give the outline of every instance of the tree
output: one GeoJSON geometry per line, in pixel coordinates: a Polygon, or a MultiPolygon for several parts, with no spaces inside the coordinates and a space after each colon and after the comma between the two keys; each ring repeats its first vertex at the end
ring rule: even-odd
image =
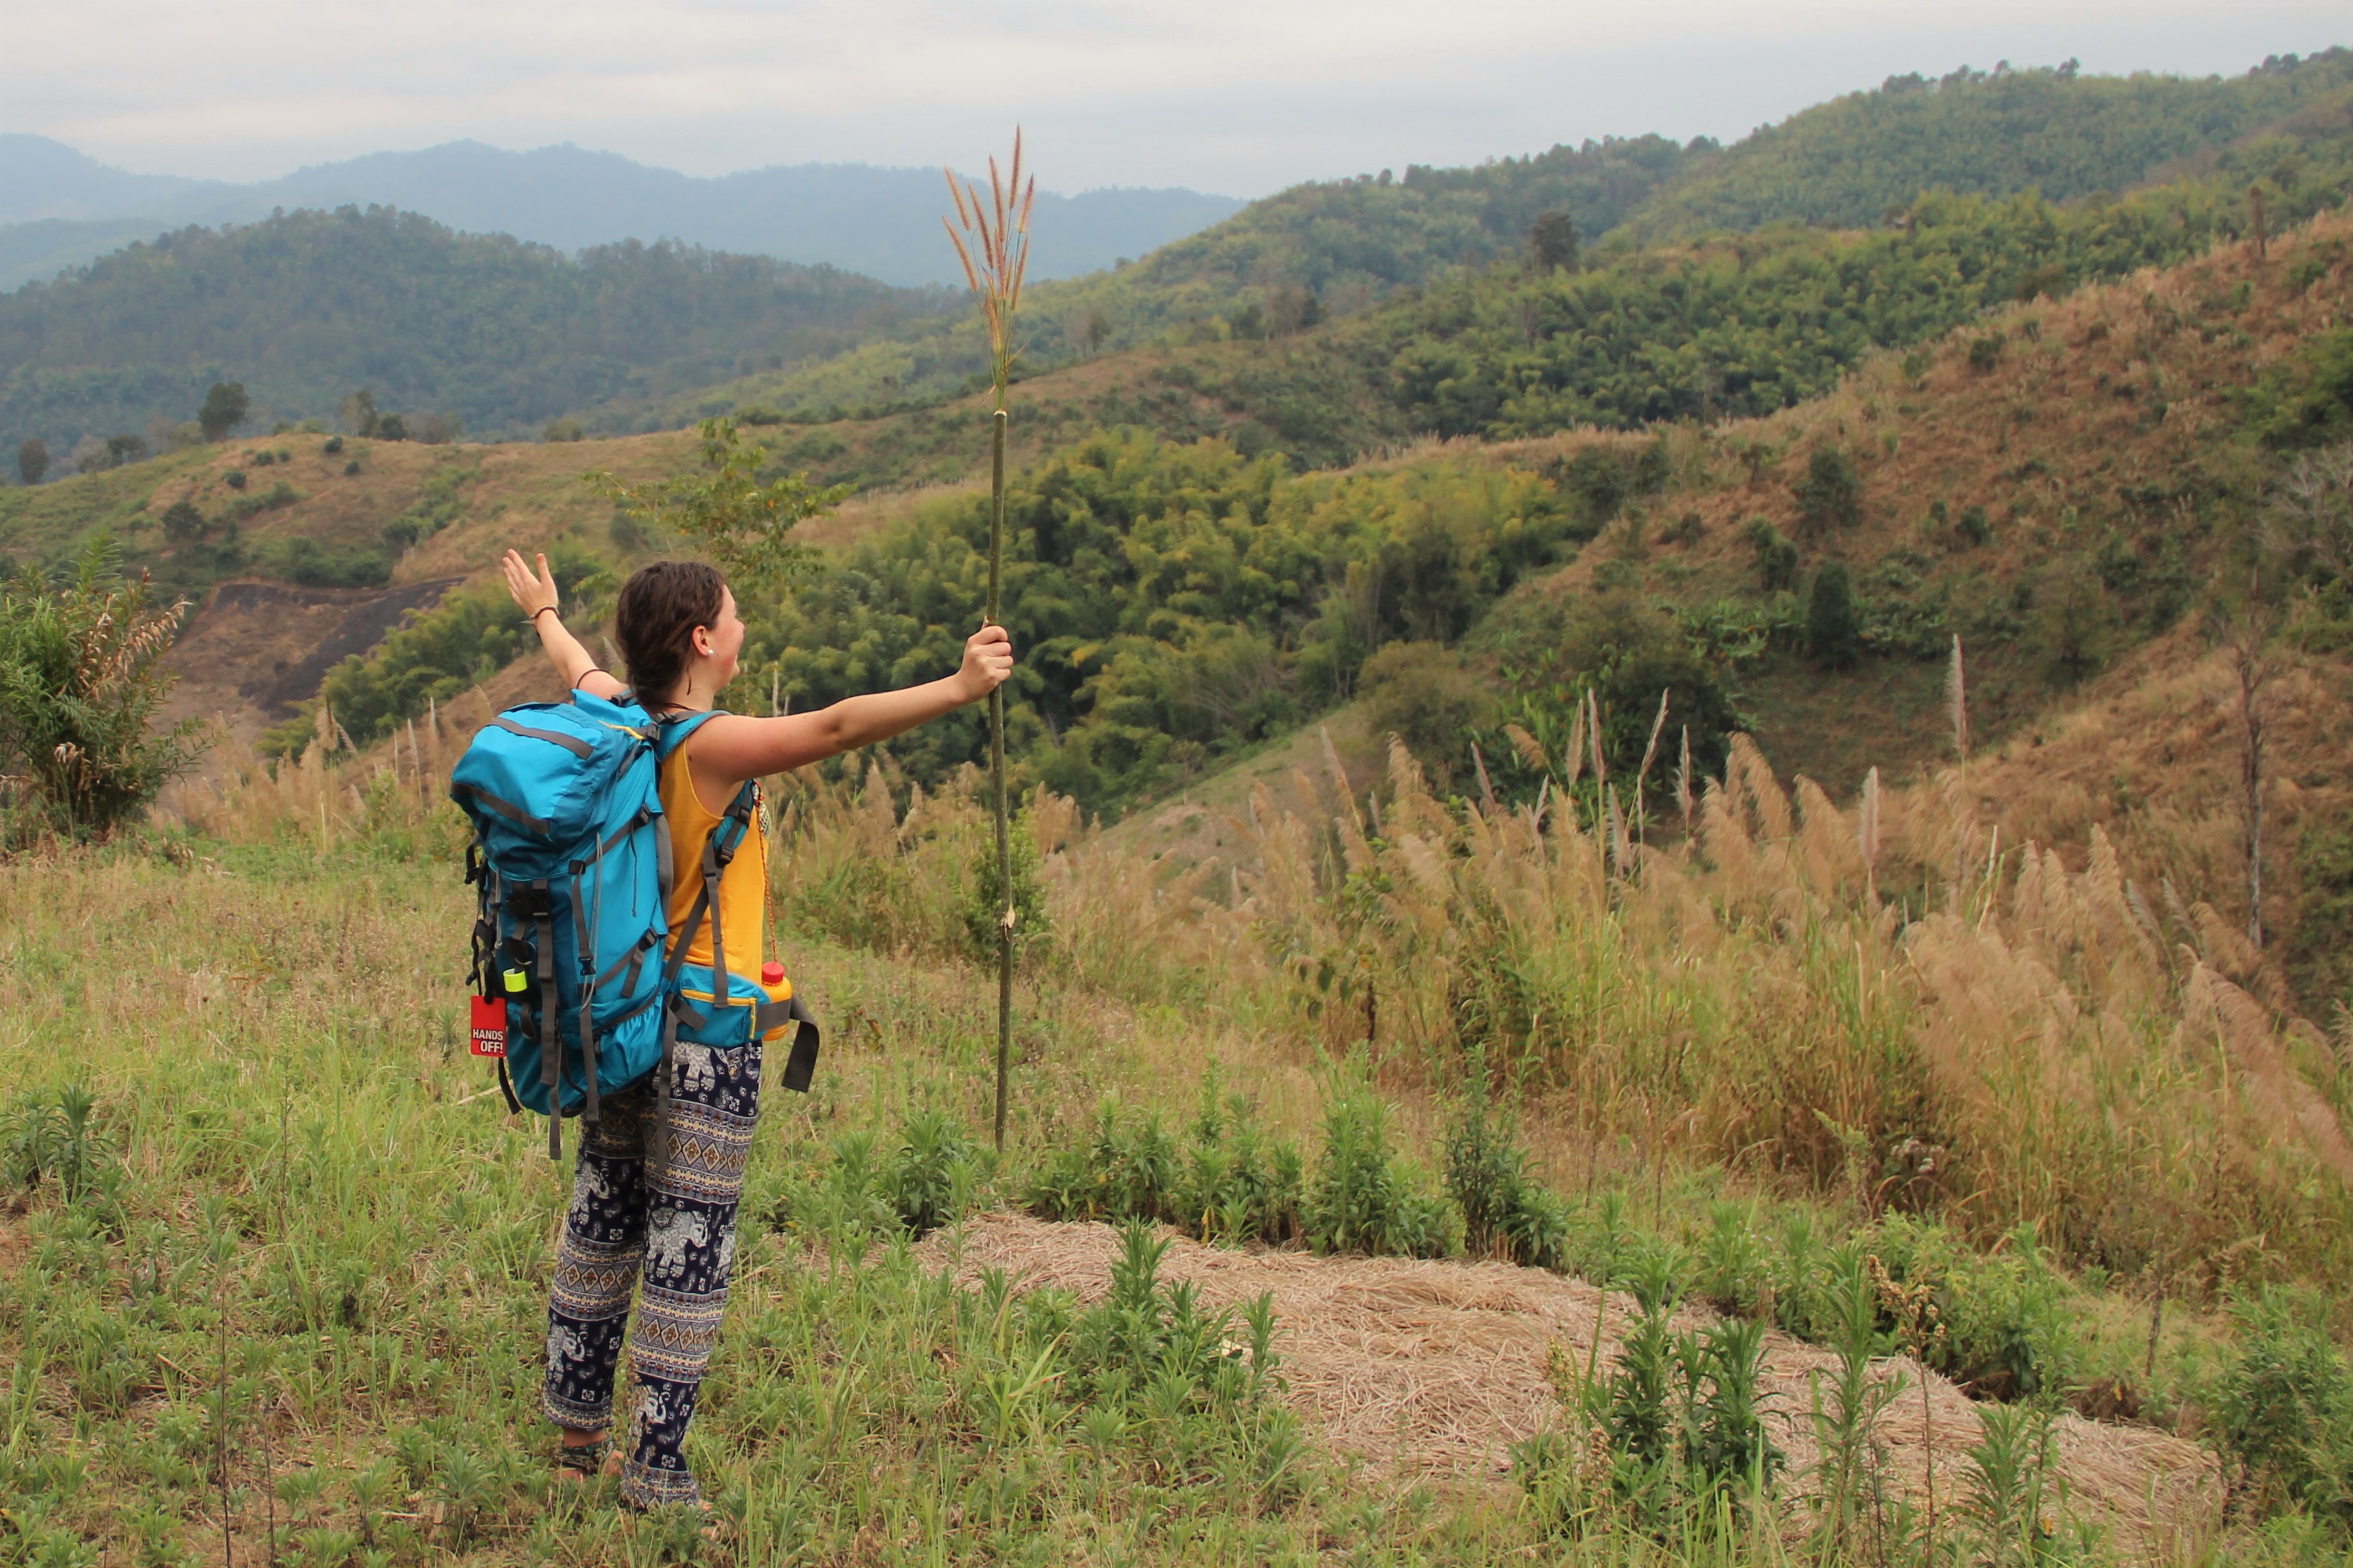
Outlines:
{"type": "Polygon", "coordinates": [[[248,397],[240,382],[215,382],[207,391],[198,412],[197,421],[206,441],[218,443],[247,419],[249,405],[248,397]]]}
{"type": "Polygon", "coordinates": [[[723,417],[704,421],[701,426],[705,477],[658,480],[632,488],[606,471],[588,475],[628,513],[644,523],[698,541],[739,588],[779,584],[805,569],[807,550],[788,537],[797,522],[822,514],[849,493],[847,486],[818,489],[801,473],[763,485],[757,475],[767,452],[763,446],[744,444],[734,420],[723,417]]]}
{"type": "Polygon", "coordinates": [[[1572,268],[1577,264],[1578,237],[1573,222],[1567,212],[1556,210],[1542,213],[1534,220],[1529,232],[1529,247],[1533,265],[1539,270],[1547,272],[1572,268]]]}
{"type": "Polygon", "coordinates": [[[1084,340],[1089,356],[1098,353],[1111,336],[1113,329],[1109,316],[1098,307],[1090,312],[1084,327],[1084,340]]]}
{"type": "Polygon", "coordinates": [[[2242,837],[2249,908],[2246,931],[2251,944],[2261,950],[2265,939],[2262,905],[2264,846],[2264,761],[2270,708],[2266,690],[2283,666],[2273,645],[2283,618],[2279,607],[2263,600],[2259,572],[2252,580],[2242,615],[2225,635],[2224,647],[2239,687],[2241,715],[2241,785],[2242,807],[2242,837]]]}
{"type": "Polygon", "coordinates": [[[378,417],[372,391],[362,389],[346,395],[340,406],[340,416],[352,434],[364,437],[375,436],[377,430],[378,417]]]}
{"type": "Polygon", "coordinates": [[[373,422],[374,434],[379,438],[387,441],[404,441],[410,437],[403,416],[397,413],[386,413],[375,417],[373,422]]]}
{"type": "Polygon", "coordinates": [[[1833,669],[1850,667],[1856,661],[1859,650],[1859,617],[1849,569],[1843,563],[1833,562],[1824,564],[1816,574],[1808,616],[1807,632],[1809,649],[1816,659],[1833,669]]]}
{"type": "Polygon", "coordinates": [[[46,442],[38,437],[29,437],[20,444],[16,458],[17,469],[22,482],[29,487],[41,482],[48,468],[49,456],[46,442]]]}

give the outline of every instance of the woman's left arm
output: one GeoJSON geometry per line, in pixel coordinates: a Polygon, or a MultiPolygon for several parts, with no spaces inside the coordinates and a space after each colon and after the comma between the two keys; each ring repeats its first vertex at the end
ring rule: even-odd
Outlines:
{"type": "Polygon", "coordinates": [[[987,696],[1009,677],[1015,659],[1006,628],[991,624],[968,638],[958,672],[944,679],[897,690],[849,698],[819,710],[772,718],[723,715],[705,722],[686,743],[696,786],[706,800],[720,799],[744,780],[784,772],[892,737],[987,696]]]}

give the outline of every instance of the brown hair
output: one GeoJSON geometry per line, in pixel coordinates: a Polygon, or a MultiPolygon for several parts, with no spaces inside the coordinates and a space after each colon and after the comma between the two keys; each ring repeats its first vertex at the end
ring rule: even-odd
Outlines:
{"type": "Polygon", "coordinates": [[[716,626],[723,605],[724,582],[717,569],[701,562],[664,560],[641,567],[626,581],[617,598],[614,634],[627,663],[628,680],[638,701],[650,711],[668,704],[693,656],[692,630],[716,626]]]}

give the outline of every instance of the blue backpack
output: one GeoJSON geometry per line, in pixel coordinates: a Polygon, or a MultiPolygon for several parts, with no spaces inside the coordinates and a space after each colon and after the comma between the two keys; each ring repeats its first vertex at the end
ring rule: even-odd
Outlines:
{"type": "Polygon", "coordinates": [[[759,800],[754,783],[742,786],[707,843],[699,869],[703,887],[675,942],[666,914],[674,880],[670,840],[657,787],[658,767],[711,713],[656,721],[640,707],[575,692],[571,703],[522,705],[501,713],[478,732],[454,771],[449,793],[475,825],[465,876],[480,890],[470,970],[475,987],[473,1051],[500,1058],[500,1080],[512,1107],[548,1114],[550,1158],[560,1158],[562,1119],[598,1120],[601,1099],[656,1077],[658,1136],[666,1135],[671,1047],[679,1037],[719,1048],[737,1047],[797,1025],[782,1082],[796,1092],[807,1091],[818,1050],[818,1028],[787,981],[770,984],[684,959],[702,920],[712,921],[713,953],[725,952],[717,898],[720,877],[747,834],[759,800]]]}

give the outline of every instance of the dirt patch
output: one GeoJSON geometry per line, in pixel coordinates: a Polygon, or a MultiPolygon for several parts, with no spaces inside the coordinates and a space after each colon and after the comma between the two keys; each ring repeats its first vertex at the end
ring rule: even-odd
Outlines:
{"type": "MultiPolygon", "coordinates": [[[[1632,1315],[1631,1300],[1551,1273],[1501,1264],[1320,1258],[1294,1252],[1224,1250],[1172,1236],[1163,1278],[1195,1282],[1206,1305],[1223,1309],[1272,1292],[1288,1397],[1334,1447],[1362,1456],[1383,1474],[1501,1483],[1509,1472],[1508,1445],[1546,1430],[1556,1416],[1545,1363],[1556,1341],[1587,1352],[1599,1326],[1604,1367],[1632,1315]]],[[[2218,1462],[2199,1445],[2153,1430],[2095,1424],[2070,1415],[2060,1417],[2056,1447],[2075,1511],[2147,1546],[2202,1530],[2219,1511],[2221,1494],[2218,1462]]],[[[1101,1224],[1051,1224],[1015,1215],[989,1215],[925,1241],[918,1253],[968,1284],[986,1268],[1003,1268],[1028,1285],[1066,1288],[1091,1300],[1104,1296],[1121,1246],[1117,1230],[1101,1224]]],[[[1903,1358],[1886,1363],[1908,1384],[1881,1428],[1896,1482],[1919,1494],[1928,1475],[1919,1380],[1926,1376],[1933,1424],[1936,1487],[1940,1504],[1962,1495],[1965,1450],[1981,1436],[1973,1404],[1948,1381],[1903,1358]]],[[[1799,1490],[1818,1453],[1808,1421],[1810,1375],[1835,1365],[1831,1354],[1776,1332],[1767,1336],[1767,1412],[1799,1490]]],[[[1709,1314],[1683,1312],[1679,1326],[1703,1326],[1709,1314]]]]}
{"type": "Polygon", "coordinates": [[[436,604],[459,579],[447,578],[383,589],[337,590],[257,581],[223,583],[191,618],[166,660],[180,679],[164,717],[170,722],[189,716],[224,718],[238,739],[251,743],[267,726],[290,716],[298,703],[314,695],[326,672],[348,655],[366,652],[399,624],[406,612],[436,604]]]}

